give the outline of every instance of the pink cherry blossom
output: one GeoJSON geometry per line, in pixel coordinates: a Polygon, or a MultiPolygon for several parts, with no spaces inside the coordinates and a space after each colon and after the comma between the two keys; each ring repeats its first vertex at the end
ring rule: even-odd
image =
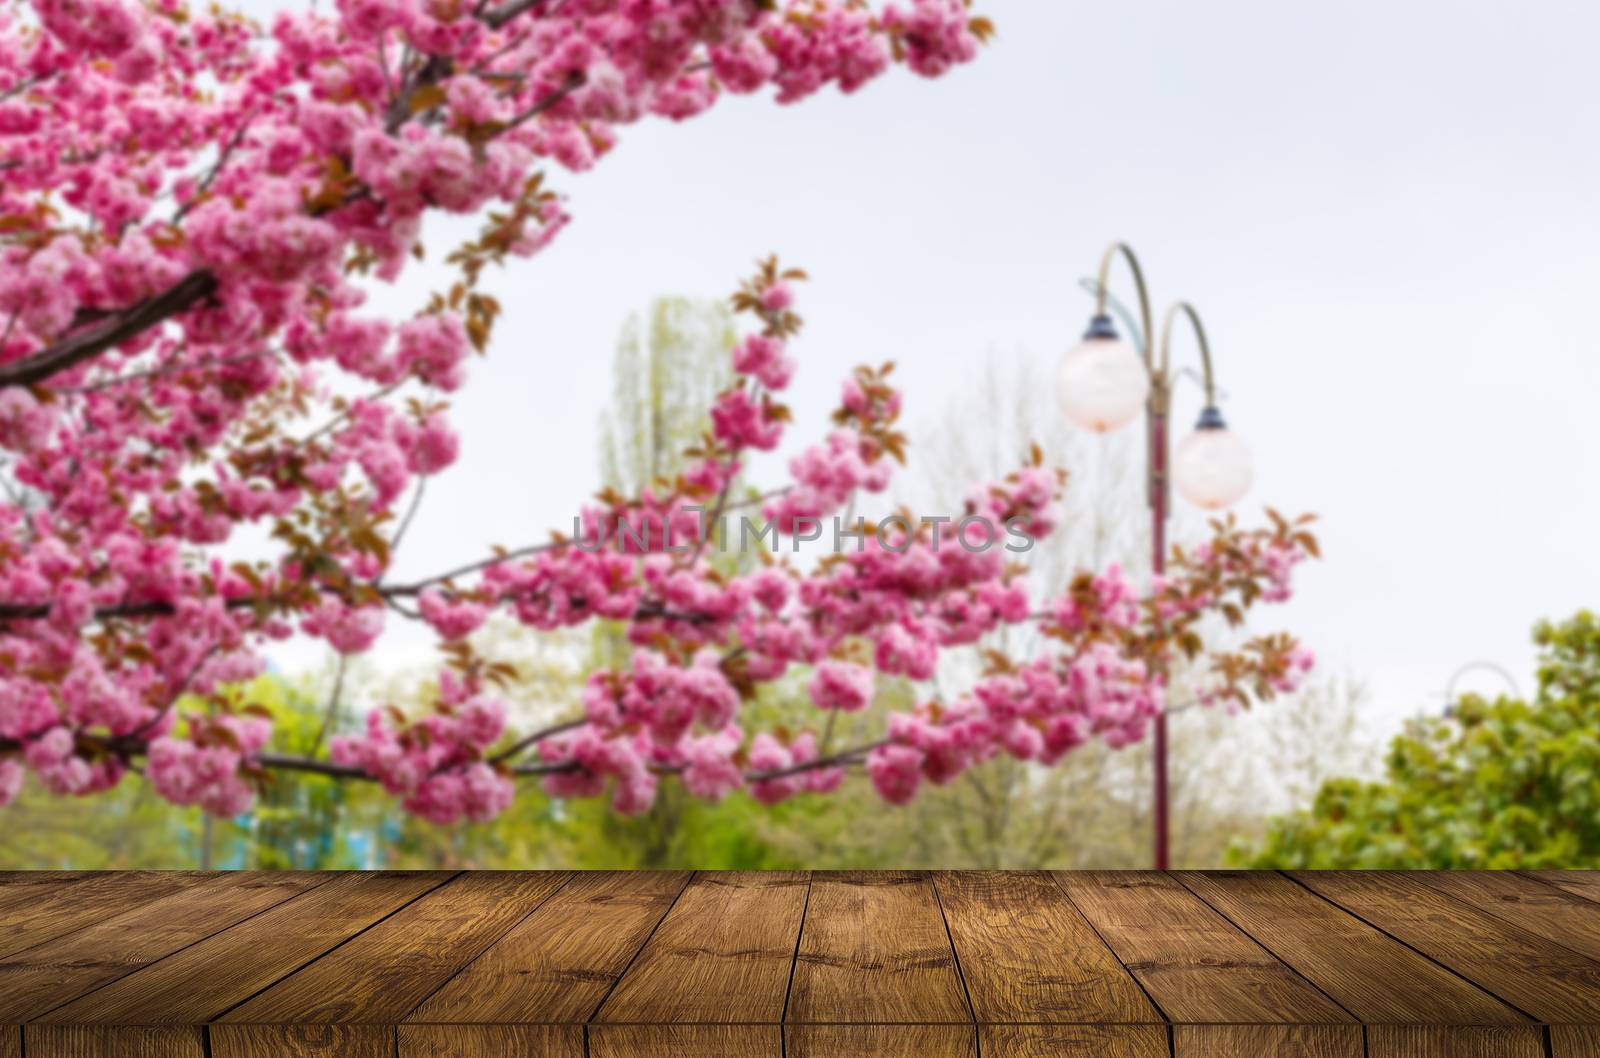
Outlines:
{"type": "Polygon", "coordinates": [[[866,766],[868,774],[878,794],[891,804],[907,804],[914,798],[921,781],[923,760],[920,752],[908,745],[893,744],[874,748],[869,755],[866,766]]]}
{"type": "Polygon", "coordinates": [[[841,662],[827,661],[818,665],[815,674],[806,688],[817,708],[854,712],[864,708],[871,699],[873,690],[873,671],[864,666],[841,662]]]}
{"type": "MultiPolygon", "coordinates": [[[[556,4],[357,0],[278,14],[264,30],[220,7],[183,13],[165,0],[27,0],[0,26],[0,445],[16,495],[0,504],[0,804],[14,798],[26,774],[54,795],[93,794],[140,769],[160,797],[228,817],[246,811],[268,771],[300,769],[379,784],[407,810],[436,823],[489,819],[507,807],[521,775],[556,797],[608,796],[618,813],[647,811],[664,781],[714,801],[742,788],[764,804],[839,789],[847,769],[863,764],[879,794],[898,804],[1001,753],[1047,764],[1090,740],[1126,746],[1163,710],[1177,643],[1209,615],[1288,597],[1293,568],[1316,548],[1300,522],[1247,531],[1229,521],[1144,587],[1115,568],[1088,570],[1036,605],[1001,547],[974,547],[1001,527],[1043,538],[1057,525],[1062,476],[1037,461],[975,489],[938,532],[908,522],[803,569],[793,553],[733,573],[698,514],[759,513],[785,538],[886,488],[909,453],[891,364],[859,367],[842,384],[829,426],[798,441],[776,488],[748,490],[751,452],[776,450],[799,414],[782,401],[798,368],[800,272],[763,260],[732,301],[754,324],[732,346],[733,383],[709,407],[710,428],[671,474],[628,496],[606,491],[583,506],[575,524],[414,580],[396,576],[395,555],[427,479],[455,465],[465,443],[446,401],[478,374],[478,356],[532,355],[492,340],[501,300],[527,281],[501,269],[550,247],[572,220],[563,184],[604,161],[635,123],[700,118],[731,91],[796,102],[828,87],[855,93],[898,61],[929,77],[973,58],[986,27],[962,1],[593,0],[556,4]],[[372,650],[391,620],[421,619],[447,647],[447,662],[421,709],[379,706],[314,760],[271,751],[272,721],[240,696],[278,642],[301,633],[346,656],[372,650]],[[475,651],[472,635],[494,614],[540,632],[614,620],[632,653],[590,674],[572,715],[543,730],[508,732],[502,670],[475,651]],[[1031,659],[997,659],[972,686],[932,693],[941,658],[1029,621],[1047,644],[1031,659]],[[821,731],[833,713],[867,708],[878,672],[910,681],[915,699],[865,745],[835,746],[821,731]],[[812,703],[789,729],[755,730],[748,703],[798,664],[812,703]],[[451,281],[406,312],[373,310],[418,256],[444,261],[451,281]],[[466,232],[454,246],[423,246],[423,233],[466,232]]],[[[1287,635],[1198,655],[1211,700],[1266,699],[1300,685],[1312,655],[1287,635]]]]}

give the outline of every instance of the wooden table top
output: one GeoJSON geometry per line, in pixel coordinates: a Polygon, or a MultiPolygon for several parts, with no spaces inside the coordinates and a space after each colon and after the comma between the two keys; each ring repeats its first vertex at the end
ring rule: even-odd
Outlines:
{"type": "Polygon", "coordinates": [[[668,872],[88,873],[0,873],[0,1058],[826,1058],[864,1055],[913,1058],[1592,1058],[1600,1054],[1600,873],[1138,872],[668,872]]]}

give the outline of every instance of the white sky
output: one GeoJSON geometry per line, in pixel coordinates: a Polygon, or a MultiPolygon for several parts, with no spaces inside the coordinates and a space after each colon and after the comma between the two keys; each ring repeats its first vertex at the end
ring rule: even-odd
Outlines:
{"type": "MultiPolygon", "coordinates": [[[[1258,482],[1247,506],[1319,513],[1327,560],[1303,573],[1298,600],[1266,626],[1296,629],[1330,666],[1369,678],[1380,708],[1398,714],[1432,706],[1455,668],[1478,658],[1502,663],[1531,686],[1530,624],[1600,603],[1600,478],[1592,467],[1600,312],[1600,138],[1595,135],[1600,7],[1584,0],[1350,0],[1337,6],[1242,0],[1098,3],[980,0],[1000,34],[977,63],[932,83],[899,71],[848,99],[831,92],[794,108],[737,98],[682,126],[659,123],[625,129],[619,149],[588,175],[554,174],[577,218],[549,253],[490,280],[507,307],[492,350],[455,403],[464,460],[436,483],[407,544],[399,576],[429,573],[563,526],[595,484],[597,420],[610,395],[610,359],[622,319],[657,294],[721,296],[766,252],[808,268],[791,448],[820,435],[840,379],[858,361],[899,360],[910,423],[936,416],[997,351],[1054,360],[1082,329],[1090,306],[1076,285],[1111,238],[1129,240],[1142,256],[1159,306],[1182,296],[1198,305],[1212,338],[1229,421],[1253,443],[1258,482]]],[[[407,315],[439,276],[423,270],[376,305],[407,315]]],[[[438,226],[429,244],[438,259],[455,233],[438,226]]],[[[1193,418],[1195,389],[1184,388],[1179,419],[1193,418]]]]}

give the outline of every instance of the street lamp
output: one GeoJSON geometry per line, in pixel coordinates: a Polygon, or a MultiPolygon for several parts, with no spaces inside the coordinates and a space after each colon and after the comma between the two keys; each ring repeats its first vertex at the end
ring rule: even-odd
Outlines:
{"type": "MultiPolygon", "coordinates": [[[[1064,355],[1057,374],[1057,396],[1063,412],[1077,426],[1103,434],[1133,421],[1142,406],[1146,414],[1147,458],[1147,499],[1151,512],[1151,561],[1153,573],[1161,574],[1165,569],[1166,527],[1170,509],[1170,484],[1175,482],[1182,497],[1207,510],[1220,510],[1238,501],[1248,490],[1253,474],[1248,448],[1226,425],[1217,406],[1209,344],[1197,312],[1186,302],[1175,303],[1163,318],[1158,357],[1154,355],[1151,305],[1139,260],[1125,243],[1110,245],[1102,257],[1095,286],[1096,308],[1083,341],[1064,355]],[[1169,424],[1173,379],[1170,369],[1171,331],[1180,318],[1188,322],[1197,340],[1202,363],[1205,403],[1194,431],[1179,444],[1174,458],[1170,450],[1169,424]],[[1109,272],[1119,255],[1130,269],[1139,301],[1137,348],[1119,337],[1107,309],[1109,272]]],[[[1168,757],[1166,715],[1157,715],[1154,726],[1154,859],[1156,869],[1167,870],[1170,864],[1168,757]]]]}

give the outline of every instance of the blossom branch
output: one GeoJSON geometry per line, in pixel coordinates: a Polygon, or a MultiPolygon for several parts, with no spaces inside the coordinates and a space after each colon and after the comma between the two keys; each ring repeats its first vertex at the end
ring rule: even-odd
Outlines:
{"type": "Polygon", "coordinates": [[[200,269],[190,273],[167,290],[55,344],[12,362],[0,366],[0,388],[36,385],[61,372],[68,370],[165,321],[198,305],[217,290],[217,278],[207,269],[200,269]]]}

